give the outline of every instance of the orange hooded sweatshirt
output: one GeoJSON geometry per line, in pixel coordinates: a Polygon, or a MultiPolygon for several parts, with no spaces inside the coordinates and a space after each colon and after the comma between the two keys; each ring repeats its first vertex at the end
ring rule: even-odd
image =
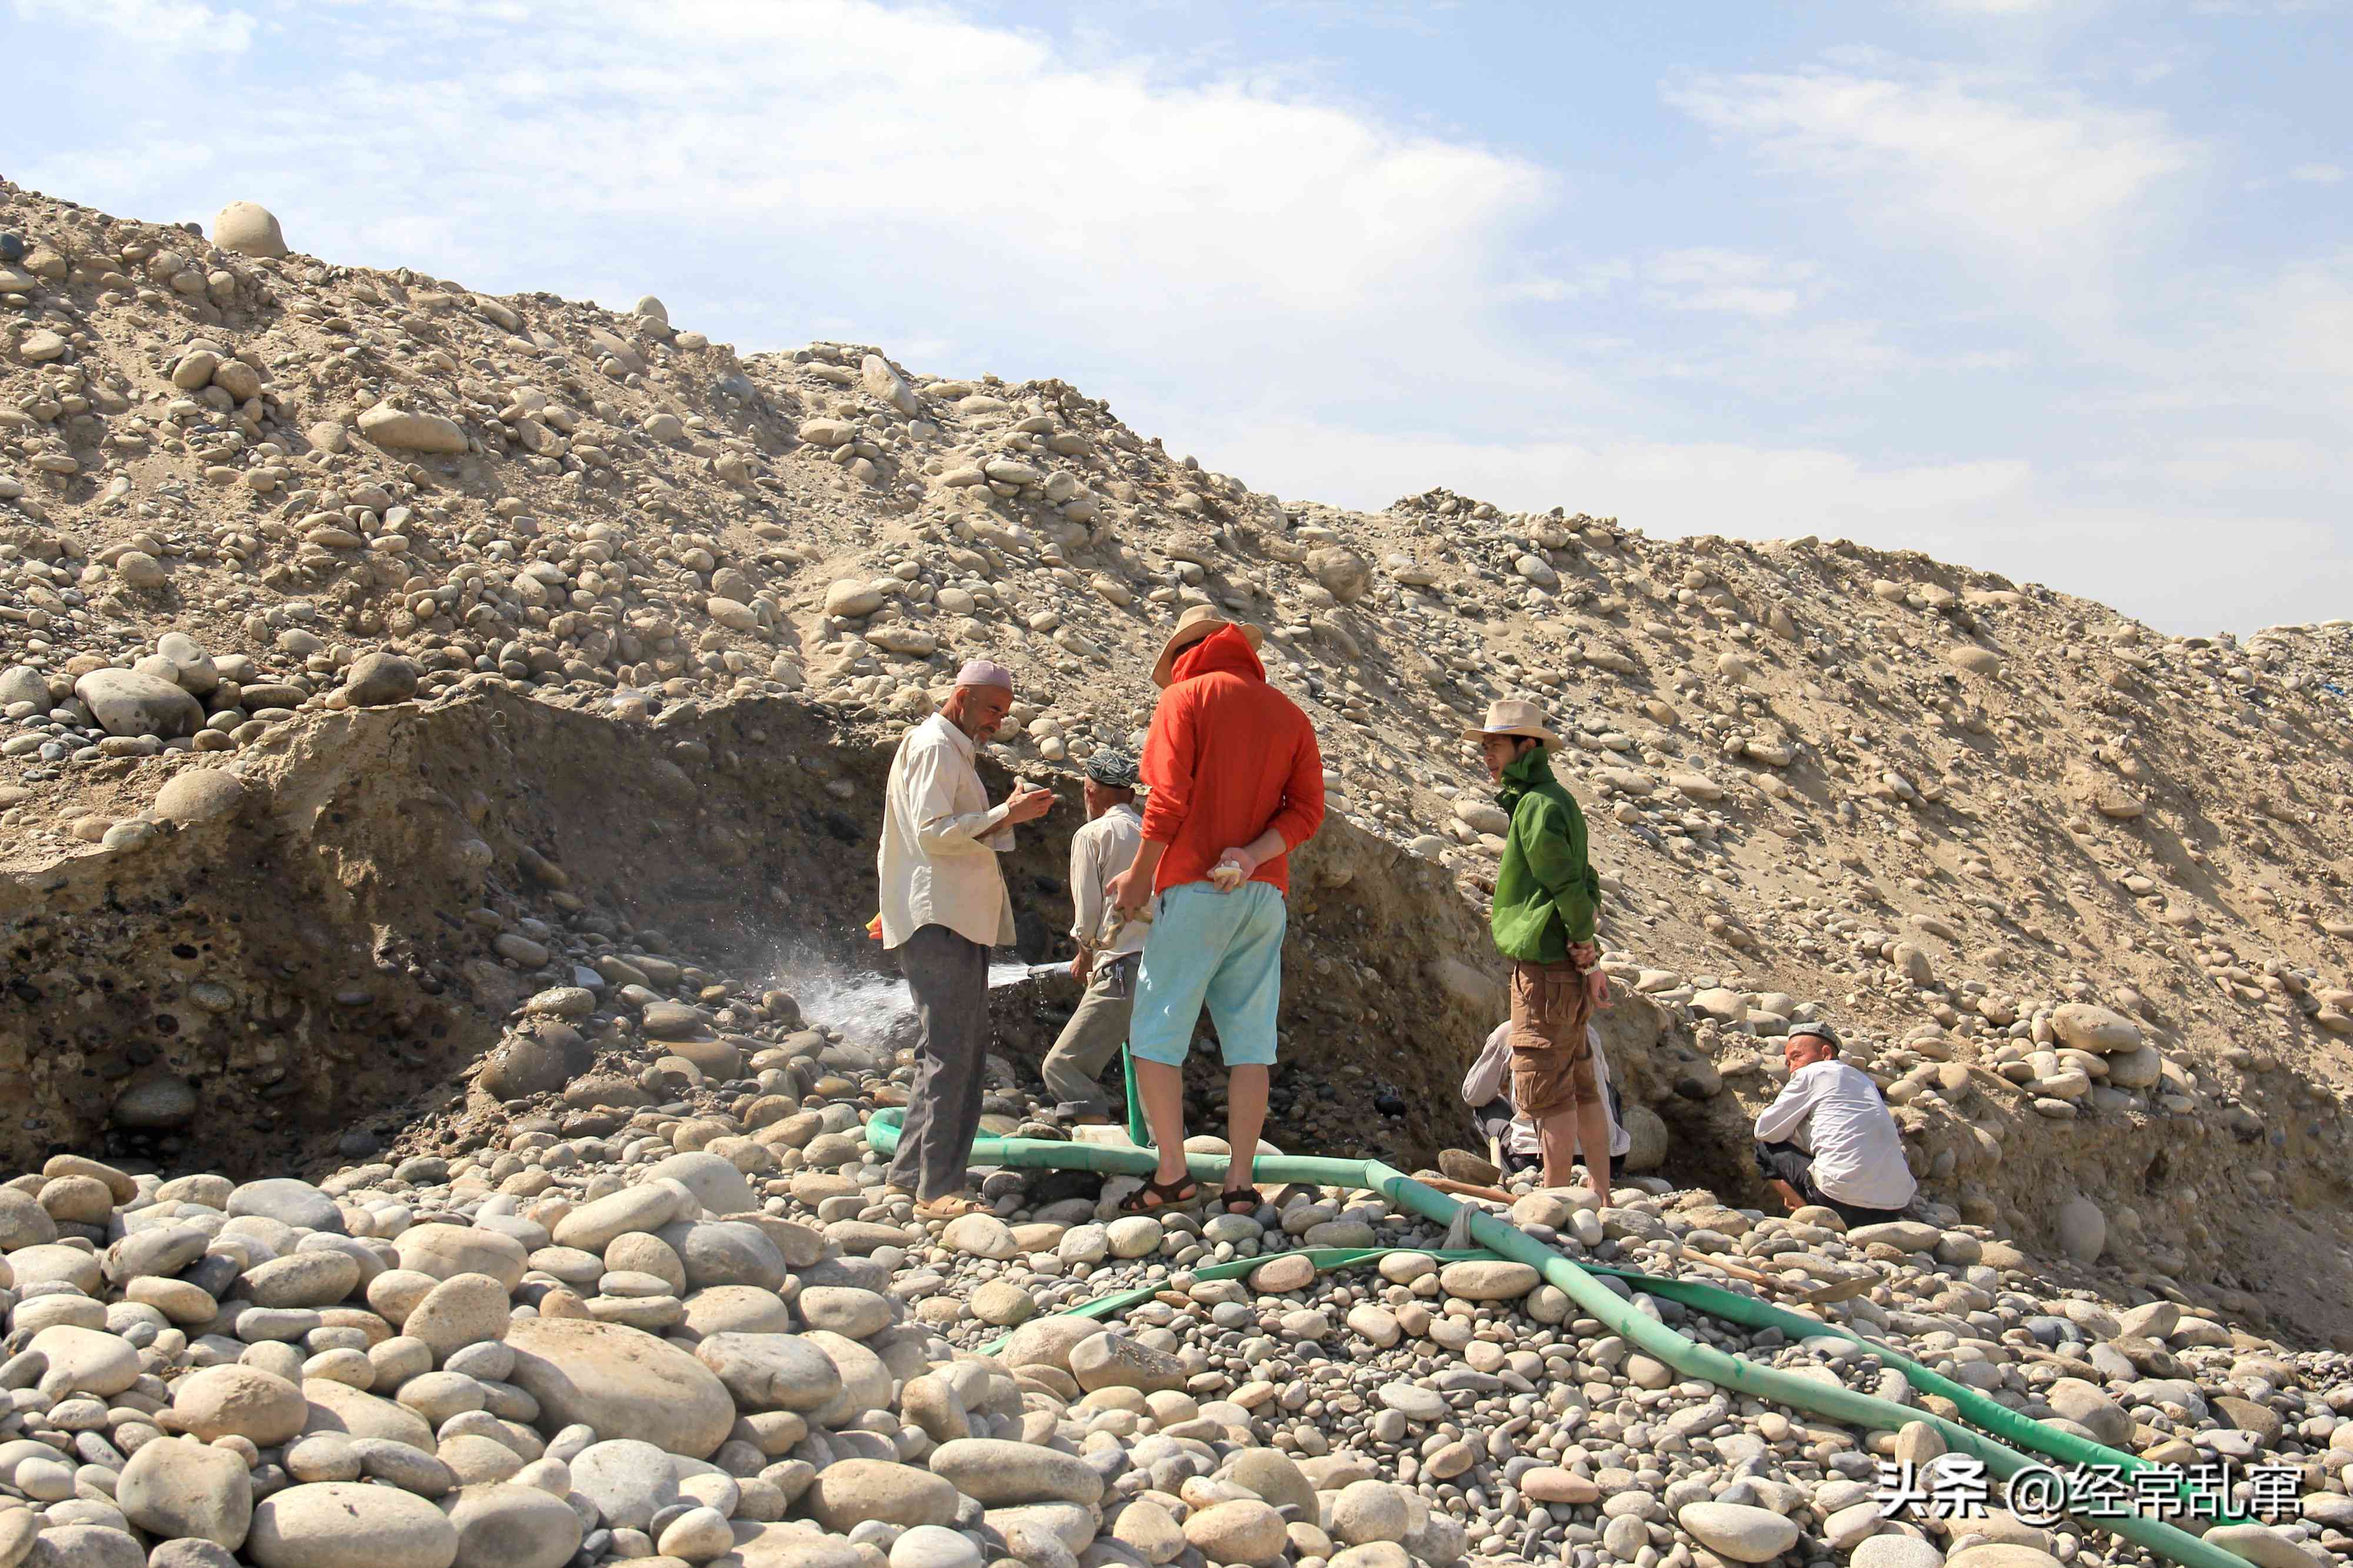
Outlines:
{"type": "Polygon", "coordinates": [[[1228,626],[1186,651],[1175,661],[1174,679],[1159,699],[1141,762],[1140,775],[1149,790],[1145,801],[1143,837],[1167,846],[1157,868],[1154,892],[1208,879],[1210,867],[1226,848],[1248,845],[1271,826],[1280,830],[1286,850],[1260,865],[1251,878],[1288,895],[1288,854],[1317,832],[1324,814],[1324,770],[1312,723],[1298,707],[1268,684],[1259,657],[1239,631],[1228,626]]]}

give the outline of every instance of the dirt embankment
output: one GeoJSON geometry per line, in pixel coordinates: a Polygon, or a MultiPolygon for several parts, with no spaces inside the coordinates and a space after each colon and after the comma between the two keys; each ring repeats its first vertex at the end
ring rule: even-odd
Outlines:
{"type": "MultiPolygon", "coordinates": [[[[786,951],[814,951],[849,968],[881,963],[861,929],[874,904],[872,861],[888,740],[840,731],[828,715],[786,699],[735,702],[655,725],[618,722],[490,689],[427,708],[355,710],[289,728],[282,742],[237,766],[235,799],[121,849],[93,848],[0,881],[0,948],[11,977],[0,998],[0,1088],[27,1107],[0,1142],[9,1163],[36,1165],[50,1151],[91,1148],[239,1171],[287,1140],[388,1139],[405,1114],[438,1102],[430,1089],[493,1047],[527,998],[617,954],[681,997],[759,996],[786,951]]],[[[1453,1053],[1431,1046],[1475,1037],[1492,982],[1451,959],[1470,952],[1474,922],[1433,868],[1337,821],[1301,859],[1284,1027],[1304,1085],[1291,1094],[1311,1123],[1380,1128],[1382,1146],[1402,1150],[1444,1135],[1453,1053]],[[1372,1101],[1394,1090],[1409,1113],[1384,1118],[1372,1101]]],[[[1064,851],[1079,806],[1071,799],[1008,861],[1024,960],[1045,961],[1068,952],[1064,851]]],[[[1043,1025],[1011,1052],[1035,1059],[1043,1025]]],[[[147,780],[125,768],[116,788],[135,793],[147,780]]]]}
{"type": "MultiPolygon", "coordinates": [[[[505,1037],[535,1026],[530,998],[595,975],[683,1001],[773,1013],[780,955],[791,951],[852,969],[881,966],[861,929],[873,905],[871,858],[890,740],[792,699],[741,700],[640,724],[553,707],[489,685],[440,703],[319,715],[238,763],[234,795],[123,848],[97,847],[0,881],[0,1089],[23,1103],[0,1152],[28,1167],[58,1149],[103,1150],[176,1167],[253,1169],[290,1142],[318,1159],[386,1147],[415,1119],[465,1105],[462,1078],[505,1037]]],[[[1482,921],[1430,864],[1335,818],[1299,859],[1289,945],[1278,1131],[1295,1147],[1423,1158],[1460,1135],[1459,1072],[1503,1005],[1482,921]]],[[[2017,1111],[1964,1073],[1957,1091],[1899,1109],[1930,1173],[1976,1175],[1996,1196],[1970,1216],[2057,1252],[2057,1207],[2084,1184],[2140,1194],[2149,1216],[2124,1208],[2132,1240],[2252,1165],[2279,1204],[2211,1226],[2222,1266],[2248,1282],[2222,1299],[2326,1335],[2348,1328],[2328,1288],[2336,1250],[2305,1216],[2338,1212],[2347,1196],[2336,1129],[2327,1120],[2153,1141],[2125,1123],[2097,1134],[2017,1111]]],[[[1773,1089],[1755,1050],[1700,1040],[1642,996],[1629,995],[1601,1019],[1638,1143],[1631,1163],[1741,1202],[1760,1196],[1746,1162],[1746,1120],[1773,1089]]],[[[1071,800],[1008,861],[1025,961],[1067,953],[1063,851],[1078,806],[1071,800]]],[[[997,997],[1005,1055],[1031,1071],[1071,993],[1053,984],[997,997]]],[[[586,1048],[642,1043],[623,1011],[586,1048]]],[[[1205,1058],[1195,1072],[1196,1110],[1213,1111],[1216,1075],[1205,1058]]],[[[135,793],[153,773],[124,762],[114,788],[135,793]]]]}

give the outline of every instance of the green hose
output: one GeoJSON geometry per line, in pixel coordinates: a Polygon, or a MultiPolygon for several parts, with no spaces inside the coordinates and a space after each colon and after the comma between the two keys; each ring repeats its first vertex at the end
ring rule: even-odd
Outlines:
{"type": "MultiPolygon", "coordinates": [[[[2127,1475],[2170,1468],[2045,1426],[1853,1331],[1713,1286],[1579,1265],[1482,1208],[1469,1206],[1378,1162],[1261,1154],[1252,1167],[1256,1180],[1370,1191],[1426,1219],[1451,1226],[1467,1209],[1470,1236],[1500,1258],[1527,1264],[1596,1319],[1640,1350],[1687,1376],[1862,1428],[1892,1430],[1916,1420],[1935,1428],[1949,1450],[1977,1458],[1995,1476],[2006,1479],[2035,1461],[1968,1425],[1732,1355],[1694,1341],[1639,1311],[1595,1278],[1605,1273],[1637,1289],[1745,1327],[1777,1329],[1798,1339],[1831,1334],[1862,1344],[1918,1390],[1950,1401],[1967,1420],[2062,1465],[2116,1467],[2127,1475]]],[[[977,1163],[1010,1167],[1078,1169],[1109,1174],[1149,1176],[1158,1160],[1152,1150],[1025,1139],[981,1139],[970,1156],[977,1163]]],[[[2187,1568],[2247,1568],[2246,1560],[2159,1520],[2129,1513],[2094,1522],[2187,1568]]],[[[869,1143],[885,1155],[896,1151],[902,1112],[882,1109],[868,1123],[869,1143]]],[[[1222,1178],[1229,1163],[1226,1155],[1191,1154],[1186,1163],[1195,1178],[1222,1178]]],[[[2215,1525],[2251,1522],[2223,1515],[2215,1525]]]]}
{"type": "MultiPolygon", "coordinates": [[[[1319,1273],[1360,1266],[1397,1252],[1411,1251],[1443,1263],[1493,1258],[1495,1255],[1483,1249],[1434,1252],[1419,1248],[1373,1247],[1369,1248],[1313,1248],[1204,1266],[1187,1270],[1196,1280],[1230,1279],[1244,1276],[1270,1261],[1271,1257],[1305,1258],[1319,1273]]],[[[1048,1315],[1095,1320],[1118,1315],[1159,1296],[1164,1287],[1149,1286],[1116,1292],[1048,1315]]],[[[1013,1337],[1009,1333],[982,1347],[980,1353],[992,1356],[1001,1352],[1013,1337]]]]}

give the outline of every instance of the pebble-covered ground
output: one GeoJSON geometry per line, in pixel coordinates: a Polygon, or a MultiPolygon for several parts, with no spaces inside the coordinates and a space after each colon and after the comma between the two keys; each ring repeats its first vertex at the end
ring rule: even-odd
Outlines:
{"type": "MultiPolygon", "coordinates": [[[[12,1298],[0,1486],[24,1504],[0,1511],[0,1563],[538,1568],[616,1562],[883,1568],[1207,1563],[1366,1568],[1482,1559],[1681,1568],[1736,1563],[2030,1568],[2149,1560],[2084,1522],[1882,1517],[1877,1460],[1941,1453],[1928,1427],[1859,1432],[1678,1376],[1514,1261],[1438,1261],[1447,1233],[1362,1192],[1267,1187],[1255,1215],[1116,1215],[1134,1180],[1007,1168],[985,1177],[990,1212],[926,1225],[886,1194],[866,1125],[877,1106],[903,1102],[909,1070],[885,1047],[779,1027],[776,1041],[667,1103],[629,1111],[527,1111],[470,1152],[352,1166],[323,1181],[138,1175],[71,1155],[0,1189],[0,1235],[12,1298]],[[1396,1247],[1373,1267],[1318,1276],[1303,1248],[1396,1247]],[[1139,1286],[1153,1298],[1108,1323],[1055,1312],[1139,1286]],[[1237,1279],[1199,1276],[1233,1260],[1262,1259],[1237,1279]]],[[[2042,1285],[2029,1258],[1978,1227],[1905,1220],[1851,1235],[1825,1210],[1770,1217],[1650,1179],[1613,1191],[1524,1191],[1509,1217],[1569,1257],[1746,1289],[1709,1261],[1767,1270],[1778,1296],[1822,1282],[1867,1281],[1869,1293],[1816,1310],[2026,1414],[2158,1460],[2292,1468],[2286,1522],[2239,1549],[2281,1568],[2353,1552],[2353,1419],[2342,1356],[2295,1353],[2162,1301],[2126,1310],[2042,1285]]],[[[1745,1331],[1639,1294],[1634,1308],[1715,1347],[1927,1410],[1895,1372],[1848,1339],[1745,1331]]],[[[1055,1136],[998,1110],[994,1127],[1055,1136]]]]}

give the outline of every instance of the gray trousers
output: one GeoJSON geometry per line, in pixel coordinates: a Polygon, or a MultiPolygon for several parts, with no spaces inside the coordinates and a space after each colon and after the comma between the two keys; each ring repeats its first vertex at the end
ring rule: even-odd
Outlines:
{"type": "Polygon", "coordinates": [[[1049,1099],[1074,1108],[1072,1114],[1104,1116],[1124,1113],[1124,1103],[1115,1111],[1100,1081],[1103,1071],[1127,1040],[1134,1005],[1137,956],[1131,954],[1113,963],[1108,954],[1099,958],[1081,1001],[1040,1068],[1049,1099]]]}
{"type": "Polygon", "coordinates": [[[987,990],[989,949],[937,923],[919,928],[897,952],[915,1005],[920,1028],[916,1073],[898,1147],[887,1178],[927,1202],[966,1188],[969,1160],[981,1113],[986,1051],[990,1029],[987,990]]]}

